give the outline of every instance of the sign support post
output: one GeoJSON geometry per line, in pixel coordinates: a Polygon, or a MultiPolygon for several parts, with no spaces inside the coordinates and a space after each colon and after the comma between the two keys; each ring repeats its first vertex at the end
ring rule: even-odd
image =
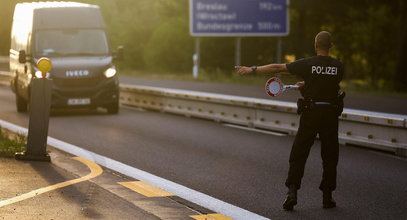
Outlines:
{"type": "Polygon", "coordinates": [[[197,37],[195,39],[195,54],[193,56],[193,78],[196,79],[198,78],[200,63],[200,39],[201,38],[197,37]]]}
{"type": "Polygon", "coordinates": [[[241,64],[241,38],[239,37],[238,36],[235,40],[235,66],[240,66],[241,64]]]}

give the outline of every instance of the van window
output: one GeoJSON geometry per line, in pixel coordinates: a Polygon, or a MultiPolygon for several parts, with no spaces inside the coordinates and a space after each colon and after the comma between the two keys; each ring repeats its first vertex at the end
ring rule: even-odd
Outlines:
{"type": "Polygon", "coordinates": [[[83,56],[106,55],[109,53],[109,49],[106,36],[104,30],[91,30],[66,29],[62,30],[47,30],[37,31],[35,34],[35,54],[37,57],[42,56],[83,56]]]}

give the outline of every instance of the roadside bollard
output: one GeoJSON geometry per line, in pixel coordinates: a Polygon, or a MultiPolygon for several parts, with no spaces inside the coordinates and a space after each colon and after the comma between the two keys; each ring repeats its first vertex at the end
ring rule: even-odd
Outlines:
{"type": "Polygon", "coordinates": [[[42,58],[38,60],[37,65],[38,68],[41,72],[41,76],[36,76],[33,80],[32,84],[30,101],[29,108],[29,125],[27,143],[25,152],[15,154],[15,158],[19,160],[26,160],[45,161],[50,162],[50,157],[46,151],[50,111],[51,97],[52,80],[46,78],[47,73],[51,70],[52,66],[51,61],[47,58],[42,58]]]}

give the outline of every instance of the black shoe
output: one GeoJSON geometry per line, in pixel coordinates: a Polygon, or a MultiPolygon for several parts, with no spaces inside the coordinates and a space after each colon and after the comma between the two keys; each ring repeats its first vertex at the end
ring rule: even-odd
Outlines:
{"type": "Polygon", "coordinates": [[[336,207],[336,203],[332,197],[332,192],[330,191],[324,191],[323,194],[323,208],[327,209],[336,207]]]}
{"type": "Polygon", "coordinates": [[[284,210],[288,211],[292,211],[294,206],[297,204],[297,187],[294,185],[293,185],[289,187],[289,192],[288,190],[287,196],[283,204],[283,206],[284,210]]]}

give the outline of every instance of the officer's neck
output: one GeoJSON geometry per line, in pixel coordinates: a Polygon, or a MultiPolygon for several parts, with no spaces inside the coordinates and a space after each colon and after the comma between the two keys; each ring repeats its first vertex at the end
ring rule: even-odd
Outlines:
{"type": "Polygon", "coordinates": [[[316,52],[317,56],[329,56],[329,49],[328,51],[326,50],[316,49],[316,52]]]}

